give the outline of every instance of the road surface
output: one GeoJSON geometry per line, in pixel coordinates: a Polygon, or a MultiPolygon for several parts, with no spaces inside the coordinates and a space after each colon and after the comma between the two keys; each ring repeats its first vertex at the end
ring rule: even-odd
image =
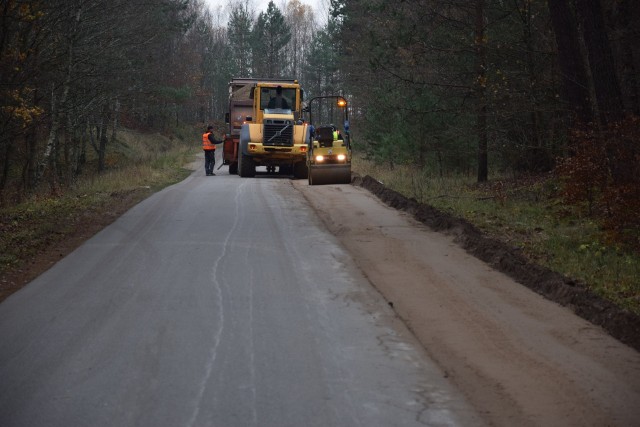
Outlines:
{"type": "Polygon", "coordinates": [[[145,200],[0,305],[0,426],[15,426],[351,426],[482,425],[483,419],[449,380],[445,371],[435,364],[325,226],[290,179],[259,176],[250,180],[222,173],[208,178],[200,169],[185,180],[145,200]]]}

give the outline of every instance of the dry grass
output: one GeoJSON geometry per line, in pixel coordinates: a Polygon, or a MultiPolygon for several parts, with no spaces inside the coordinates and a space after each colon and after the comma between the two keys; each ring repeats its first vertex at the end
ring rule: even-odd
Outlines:
{"type": "MultiPolygon", "coordinates": [[[[129,207],[158,190],[183,179],[190,173],[183,166],[192,161],[199,147],[179,139],[156,135],[143,134],[124,130],[119,135],[118,142],[109,148],[108,169],[100,174],[88,174],[81,176],[74,186],[54,195],[49,191],[35,194],[21,204],[0,208],[0,274],[5,276],[17,270],[23,271],[36,258],[57,244],[86,230],[97,231],[88,220],[104,225],[129,207]]],[[[87,170],[95,160],[89,159],[87,170]]]]}

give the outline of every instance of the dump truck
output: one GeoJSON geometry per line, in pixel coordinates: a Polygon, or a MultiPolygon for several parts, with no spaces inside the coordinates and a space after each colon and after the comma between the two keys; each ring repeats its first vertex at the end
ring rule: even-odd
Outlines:
{"type": "Polygon", "coordinates": [[[275,173],[277,168],[279,173],[292,175],[297,178],[307,178],[306,156],[309,145],[309,126],[301,120],[302,110],[303,92],[297,80],[288,79],[233,78],[229,85],[229,110],[225,118],[229,126],[229,132],[225,136],[223,152],[223,163],[229,165],[229,171],[232,175],[236,173],[241,177],[255,177],[257,166],[265,166],[267,172],[275,173]]]}
{"type": "Polygon", "coordinates": [[[308,103],[306,110],[309,114],[309,122],[312,126],[307,157],[308,179],[309,185],[336,184],[346,184],[351,183],[351,149],[350,130],[347,101],[342,95],[329,95],[312,98],[308,103]],[[323,115],[319,114],[319,119],[314,121],[313,114],[314,101],[335,101],[334,115],[342,115],[343,129],[341,130],[335,125],[331,123],[322,123],[323,115]]]}

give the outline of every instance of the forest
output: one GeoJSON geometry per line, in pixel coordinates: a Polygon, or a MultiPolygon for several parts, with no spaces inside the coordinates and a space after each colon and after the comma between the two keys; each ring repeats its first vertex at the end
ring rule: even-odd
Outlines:
{"type": "Polygon", "coordinates": [[[216,123],[221,131],[228,97],[227,84],[232,77],[295,77],[302,83],[307,97],[340,93],[349,99],[356,150],[368,160],[391,168],[402,165],[437,176],[465,175],[482,184],[497,176],[514,178],[552,174],[561,182],[565,202],[585,207],[617,243],[639,250],[640,244],[640,3],[633,0],[324,0],[328,16],[318,16],[304,0],[272,2],[261,12],[248,0],[232,0],[212,11],[200,0],[2,0],[0,38],[0,206],[15,205],[36,192],[70,188],[85,174],[98,176],[110,167],[109,154],[122,128],[169,133],[176,127],[216,123]]]}

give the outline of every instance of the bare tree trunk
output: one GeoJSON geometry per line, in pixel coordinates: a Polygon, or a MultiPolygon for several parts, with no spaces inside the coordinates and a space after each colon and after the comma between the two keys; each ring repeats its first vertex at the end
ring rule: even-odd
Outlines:
{"type": "Polygon", "coordinates": [[[50,159],[56,144],[61,120],[60,109],[65,107],[70,89],[75,58],[74,57],[74,45],[75,35],[80,19],[82,9],[80,5],[76,12],[74,27],[71,34],[68,49],[68,60],[65,80],[63,86],[62,95],[59,104],[56,104],[55,93],[55,88],[52,87],[52,99],[51,108],[52,122],[44,153],[36,174],[35,185],[38,183],[44,174],[46,166],[50,159]]]}
{"type": "Polygon", "coordinates": [[[528,93],[529,103],[531,111],[530,114],[535,148],[539,149],[542,148],[542,137],[540,127],[540,118],[536,101],[536,95],[539,90],[538,77],[535,71],[535,59],[533,53],[535,48],[534,46],[531,10],[531,4],[527,3],[525,6],[524,28],[523,35],[525,45],[527,49],[526,54],[530,89],[528,93]]]}
{"type": "MultiPolygon", "coordinates": [[[[37,186],[44,174],[48,163],[50,162],[51,156],[54,150],[58,136],[58,132],[60,125],[60,119],[59,109],[63,102],[57,103],[55,93],[55,88],[52,87],[51,92],[51,111],[52,121],[43,156],[37,168],[34,182],[34,186],[37,186]]],[[[63,98],[65,98],[68,91],[67,83],[71,79],[67,79],[63,92],[63,98]]]]}
{"type": "Polygon", "coordinates": [[[68,121],[68,133],[70,136],[70,149],[71,153],[69,162],[67,166],[67,172],[69,176],[69,183],[75,183],[81,171],[81,164],[84,160],[83,155],[84,148],[83,147],[84,143],[83,139],[86,126],[81,118],[76,115],[69,114],[70,118],[68,121]]]}
{"type": "Polygon", "coordinates": [[[110,121],[110,112],[108,100],[105,100],[103,106],[100,119],[100,124],[97,130],[98,146],[98,172],[103,172],[106,168],[106,149],[108,142],[108,138],[107,134],[108,130],[108,126],[110,121]]]}
{"type": "Polygon", "coordinates": [[[37,137],[38,137],[36,129],[31,129],[25,136],[25,141],[28,154],[26,164],[26,172],[23,178],[24,185],[24,189],[28,192],[34,189],[35,187],[37,172],[37,166],[38,142],[37,137]]]}
{"type": "Polygon", "coordinates": [[[81,128],[79,139],[79,152],[75,162],[74,173],[75,176],[79,176],[82,172],[82,169],[86,161],[86,156],[87,134],[88,125],[84,122],[80,124],[81,128]]]}
{"type": "Polygon", "coordinates": [[[593,121],[593,114],[590,101],[589,89],[590,85],[587,75],[585,62],[582,56],[576,22],[567,0],[547,0],[558,49],[558,62],[563,81],[564,97],[571,107],[576,113],[578,121],[585,124],[593,121]]]}
{"type": "Polygon", "coordinates": [[[477,178],[478,182],[486,182],[488,179],[488,146],[487,123],[486,77],[486,43],[484,27],[485,13],[485,4],[484,0],[476,0],[475,15],[475,41],[476,63],[476,77],[475,88],[478,108],[476,120],[476,133],[478,141],[478,174],[477,178]]]}
{"type": "MultiPolygon", "coordinates": [[[[603,12],[600,0],[576,0],[576,8],[582,27],[583,35],[587,51],[600,120],[603,127],[609,131],[614,131],[612,124],[622,121],[625,117],[624,104],[620,87],[616,73],[616,68],[605,24],[603,12]]],[[[602,141],[605,145],[610,173],[616,185],[625,185],[633,181],[633,175],[636,168],[636,148],[627,142],[628,148],[624,149],[622,141],[610,140],[611,136],[607,133],[601,135],[602,141]],[[621,149],[623,149],[625,154],[621,155],[621,149]]]]}
{"type": "MultiPolygon", "coordinates": [[[[117,96],[114,101],[114,110],[113,115],[112,132],[110,140],[112,144],[115,142],[119,125],[119,114],[120,104],[117,96]]],[[[178,126],[178,116],[177,107],[175,108],[176,118],[176,126],[178,126]]]]}
{"type": "Polygon", "coordinates": [[[621,120],[624,116],[624,109],[620,87],[616,75],[613,57],[606,29],[600,0],[577,0],[576,9],[581,21],[594,87],[601,122],[605,124],[621,120]]]}
{"type": "Polygon", "coordinates": [[[615,30],[614,38],[617,52],[613,55],[620,58],[620,64],[617,65],[620,72],[620,79],[626,111],[631,114],[640,115],[640,50],[637,41],[640,36],[640,3],[636,0],[620,0],[616,4],[613,15],[615,30]]]}
{"type": "Polygon", "coordinates": [[[2,174],[0,177],[0,205],[2,205],[2,195],[6,186],[8,179],[8,174],[11,163],[11,159],[12,147],[10,143],[6,143],[8,144],[4,144],[4,150],[3,157],[4,161],[2,167],[2,174]]]}
{"type": "Polygon", "coordinates": [[[626,89],[627,107],[627,111],[636,115],[640,115],[640,77],[639,79],[640,70],[636,67],[634,62],[633,47],[630,43],[624,43],[621,48],[622,50],[622,73],[623,83],[626,89]]]}

